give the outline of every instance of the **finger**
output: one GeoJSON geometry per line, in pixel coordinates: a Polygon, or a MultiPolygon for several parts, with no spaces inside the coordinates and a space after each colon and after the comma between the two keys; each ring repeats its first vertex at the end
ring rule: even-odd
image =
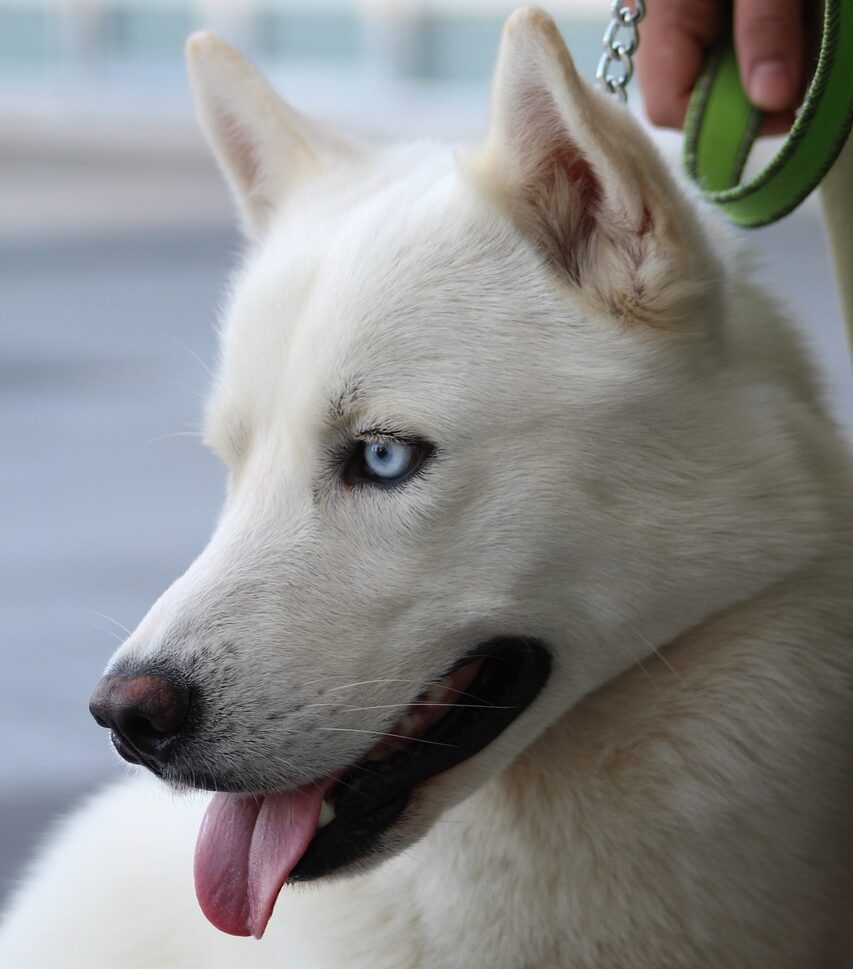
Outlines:
{"type": "Polygon", "coordinates": [[[692,89],[701,71],[706,53],[718,37],[722,23],[722,4],[713,0],[658,0],[648,4],[647,16],[640,26],[640,43],[636,59],[639,80],[648,117],[653,124],[669,127],[681,127],[692,89]]]}
{"type": "Polygon", "coordinates": [[[742,82],[749,97],[755,106],[767,112],[785,112],[796,107],[802,85],[803,65],[802,51],[803,47],[802,9],[800,0],[738,0],[735,4],[734,24],[735,44],[742,82]]]}

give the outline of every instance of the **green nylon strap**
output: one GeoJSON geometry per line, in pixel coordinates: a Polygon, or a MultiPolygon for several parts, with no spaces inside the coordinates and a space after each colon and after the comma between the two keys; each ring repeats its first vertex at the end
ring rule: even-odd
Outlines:
{"type": "Polygon", "coordinates": [[[733,45],[730,39],[711,58],[691,97],[685,127],[685,168],[706,199],[716,204],[732,222],[745,227],[757,227],[776,221],[791,212],[816,188],[844,145],[853,121],[853,0],[826,0],[822,41],[815,73],[796,119],[778,154],[763,171],[746,183],[739,184],[743,169],[761,124],[762,114],[750,104],[741,83],[733,45]]]}

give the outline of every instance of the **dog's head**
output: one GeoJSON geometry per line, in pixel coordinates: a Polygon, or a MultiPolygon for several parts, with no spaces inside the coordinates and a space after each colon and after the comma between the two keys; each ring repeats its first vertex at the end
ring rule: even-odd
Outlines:
{"type": "MultiPolygon", "coordinates": [[[[262,931],[283,880],[349,870],[410,845],[445,810],[499,771],[566,710],[652,649],[767,579],[768,550],[755,538],[785,503],[768,494],[762,442],[738,428],[745,418],[727,369],[719,266],[692,210],[632,117],[580,81],[556,28],[542,12],[525,8],[506,25],[495,80],[490,132],[481,147],[455,154],[442,146],[371,147],[331,133],[288,107],[235,51],[211,34],[189,40],[190,75],[202,124],[234,192],[252,243],[224,319],[221,362],[208,412],[208,439],[229,470],[228,495],[209,547],[156,604],[115,657],[92,705],[123,753],[174,783],[219,790],[198,842],[198,892],[210,917],[229,932],[262,931]]],[[[781,571],[791,558],[783,547],[771,558],[781,571]]]]}

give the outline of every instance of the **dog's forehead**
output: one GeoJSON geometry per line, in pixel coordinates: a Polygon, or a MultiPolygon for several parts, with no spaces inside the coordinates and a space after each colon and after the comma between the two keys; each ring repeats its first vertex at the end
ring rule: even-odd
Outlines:
{"type": "Polygon", "coordinates": [[[283,212],[281,223],[251,261],[237,285],[223,336],[223,381],[240,397],[284,389],[289,397],[333,398],[355,380],[398,393],[434,394],[447,369],[487,363],[490,346],[512,340],[527,344],[523,329],[532,305],[547,315],[549,305],[555,317],[565,313],[549,272],[507,218],[459,173],[449,151],[405,173],[393,172],[384,179],[374,172],[338,191],[298,199],[283,212]]]}

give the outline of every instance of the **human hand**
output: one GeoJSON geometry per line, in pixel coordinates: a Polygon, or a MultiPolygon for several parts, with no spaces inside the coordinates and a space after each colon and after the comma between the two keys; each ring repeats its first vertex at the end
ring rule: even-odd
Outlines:
{"type": "MultiPolygon", "coordinates": [[[[636,57],[640,85],[649,119],[656,125],[678,128],[682,126],[691,92],[701,72],[707,51],[715,45],[726,22],[727,6],[722,0],[648,0],[646,17],[640,26],[640,44],[636,57]]],[[[802,0],[734,0],[734,41],[742,82],[752,103],[767,114],[762,134],[781,133],[789,128],[804,87],[805,37],[802,0]]]]}

